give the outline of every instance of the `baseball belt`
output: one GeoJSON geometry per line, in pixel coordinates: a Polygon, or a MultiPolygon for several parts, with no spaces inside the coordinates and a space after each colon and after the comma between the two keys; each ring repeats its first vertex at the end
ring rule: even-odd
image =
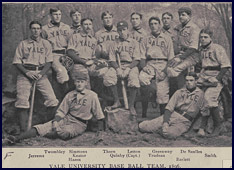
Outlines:
{"type": "Polygon", "coordinates": [[[43,66],[39,66],[28,64],[26,64],[22,66],[24,67],[24,68],[31,71],[36,71],[36,67],[38,67],[38,70],[41,70],[45,67],[43,66]]]}
{"type": "Polygon", "coordinates": [[[180,111],[181,110],[175,109],[174,110],[174,111],[180,114],[187,119],[192,122],[193,120],[193,119],[188,113],[180,111]]]}
{"type": "Polygon", "coordinates": [[[207,66],[209,67],[205,67],[204,70],[215,71],[220,71],[221,70],[220,66],[207,66]]]}
{"type": "Polygon", "coordinates": [[[79,121],[87,125],[88,124],[88,120],[84,120],[78,117],[76,117],[71,114],[68,115],[70,115],[79,121]]]}
{"type": "Polygon", "coordinates": [[[66,49],[61,49],[63,50],[53,50],[52,53],[62,54],[66,54],[66,49]]]}

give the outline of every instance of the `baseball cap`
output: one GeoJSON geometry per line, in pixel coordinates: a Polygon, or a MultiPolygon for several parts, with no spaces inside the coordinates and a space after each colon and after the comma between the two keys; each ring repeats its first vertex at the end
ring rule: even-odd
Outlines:
{"type": "Polygon", "coordinates": [[[121,21],[117,23],[117,28],[118,30],[122,29],[126,27],[128,28],[128,23],[125,21],[121,21]]]}
{"type": "Polygon", "coordinates": [[[192,15],[192,10],[188,7],[183,7],[179,8],[178,12],[179,14],[183,12],[185,12],[189,15],[192,15]]]}
{"type": "Polygon", "coordinates": [[[73,70],[72,71],[72,79],[75,80],[88,80],[88,75],[85,73],[79,71],[73,70]]]}

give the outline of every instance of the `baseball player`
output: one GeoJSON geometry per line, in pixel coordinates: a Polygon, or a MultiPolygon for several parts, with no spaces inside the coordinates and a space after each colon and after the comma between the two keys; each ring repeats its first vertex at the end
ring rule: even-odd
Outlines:
{"type": "MultiPolygon", "coordinates": [[[[67,52],[68,56],[72,58],[75,64],[74,65],[74,72],[82,72],[90,75],[91,76],[95,76],[96,70],[96,64],[95,66],[94,61],[96,58],[95,53],[95,49],[97,45],[97,41],[93,35],[92,36],[93,27],[93,23],[92,19],[88,18],[85,18],[81,20],[82,31],[81,32],[77,34],[73,34],[69,41],[68,45],[68,49],[67,52]]],[[[90,84],[90,79],[88,76],[88,88],[91,89],[90,84]]]]}
{"type": "MultiPolygon", "coordinates": [[[[128,28],[128,23],[125,21],[121,21],[117,23],[117,30],[119,34],[119,37],[111,48],[109,55],[111,63],[111,65],[116,71],[118,78],[122,79],[126,79],[128,80],[129,94],[130,94],[128,98],[129,100],[129,107],[130,111],[133,116],[136,116],[136,112],[134,107],[134,103],[136,96],[137,90],[140,86],[139,79],[139,71],[137,67],[138,63],[139,65],[140,58],[139,43],[135,40],[131,38],[130,39],[130,34],[128,28]],[[121,67],[117,64],[117,60],[119,56],[121,67]]],[[[117,87],[115,84],[113,88],[112,87],[112,92],[115,100],[113,106],[111,106],[111,108],[115,108],[119,106],[120,104],[118,94],[117,87]]]]}
{"type": "Polygon", "coordinates": [[[50,115],[54,107],[58,105],[58,100],[57,100],[51,85],[47,77],[46,72],[50,69],[52,61],[53,61],[52,50],[50,43],[46,40],[45,40],[40,37],[41,29],[41,24],[37,21],[31,21],[29,27],[31,32],[31,36],[28,40],[21,41],[16,50],[14,58],[13,63],[17,68],[20,72],[17,77],[17,97],[16,101],[15,106],[18,110],[17,111],[20,115],[20,125],[21,131],[25,131],[27,127],[28,111],[30,104],[29,105],[30,90],[32,87],[33,82],[36,82],[36,87],[42,94],[45,100],[43,104],[47,107],[48,113],[47,117],[50,115]]]}
{"type": "Polygon", "coordinates": [[[80,32],[81,30],[81,23],[80,25],[81,19],[81,12],[77,9],[73,10],[70,11],[70,16],[72,20],[72,26],[71,24],[70,28],[72,32],[72,34],[75,34],[80,32]]]}
{"type": "Polygon", "coordinates": [[[75,137],[82,134],[86,130],[87,126],[88,120],[92,119],[93,115],[98,121],[98,131],[103,130],[103,125],[102,120],[105,119],[96,93],[92,91],[85,88],[87,84],[88,75],[81,72],[75,72],[72,77],[75,83],[76,89],[66,94],[66,95],[56,112],[54,119],[46,123],[33,126],[30,130],[23,133],[16,137],[10,136],[5,142],[5,144],[14,144],[19,141],[23,139],[39,136],[54,137],[58,137],[65,140],[75,137]]]}
{"type": "Polygon", "coordinates": [[[48,24],[43,26],[42,37],[46,39],[51,43],[53,52],[53,61],[52,68],[55,70],[58,83],[66,85],[66,83],[69,79],[69,77],[66,68],[62,65],[60,61],[61,57],[65,55],[68,44],[68,41],[70,37],[71,29],[70,31],[70,26],[65,24],[61,22],[61,18],[62,14],[60,9],[58,8],[51,8],[50,10],[50,14],[51,20],[48,24]]]}
{"type": "MultiPolygon", "coordinates": [[[[192,11],[189,7],[183,7],[178,10],[179,18],[181,24],[174,28],[177,33],[177,37],[176,40],[178,41],[178,45],[177,50],[180,53],[175,53],[176,57],[172,60],[169,62],[169,66],[174,67],[179,63],[181,63],[184,65],[186,65],[192,62],[194,61],[192,61],[186,60],[186,62],[183,60],[185,59],[189,56],[193,56],[195,59],[191,58],[191,59],[195,60],[197,58],[197,53],[200,28],[194,23],[191,21],[192,11]]],[[[178,78],[178,83],[179,88],[184,86],[184,81],[183,76],[183,75],[187,74],[185,70],[178,78]]],[[[194,70],[194,67],[190,68],[190,69],[194,70]]]]}
{"type": "MultiPolygon", "coordinates": [[[[173,20],[173,16],[170,12],[166,12],[162,14],[162,24],[163,22],[162,32],[170,36],[172,39],[174,51],[175,54],[177,54],[178,52],[177,46],[178,47],[177,43],[178,41],[176,39],[177,35],[176,37],[176,32],[173,27],[172,24],[173,20]]],[[[178,84],[176,76],[175,78],[173,77],[169,77],[169,87],[170,85],[169,92],[169,96],[171,97],[178,88],[177,84],[178,84]]]]}
{"type": "Polygon", "coordinates": [[[204,92],[196,86],[197,80],[198,78],[195,72],[189,72],[185,78],[186,82],[186,87],[178,90],[174,93],[166,107],[164,115],[152,120],[148,120],[144,121],[139,124],[139,130],[142,132],[158,132],[162,131],[163,136],[167,138],[174,139],[180,136],[184,133],[188,131],[193,121],[200,112],[202,116],[209,116],[209,111],[207,103],[205,99],[204,92]]]}
{"type": "MultiPolygon", "coordinates": [[[[218,98],[223,87],[222,83],[222,78],[231,66],[229,57],[227,55],[224,48],[220,45],[216,44],[212,42],[213,34],[212,30],[206,29],[202,29],[200,33],[200,41],[201,45],[200,50],[200,59],[202,63],[202,69],[199,75],[199,78],[198,83],[203,86],[207,86],[207,89],[205,91],[205,97],[208,102],[209,108],[214,121],[214,124],[215,128],[213,134],[215,135],[219,135],[221,128],[220,129],[221,125],[222,122],[219,114],[218,103],[218,98]]],[[[206,116],[203,121],[204,123],[203,128],[201,128],[200,133],[201,135],[205,135],[204,129],[208,118],[206,116]]]]}
{"type": "MultiPolygon", "coordinates": [[[[115,84],[116,86],[117,81],[117,77],[115,69],[112,67],[110,67],[109,56],[110,51],[110,47],[113,46],[113,45],[115,41],[119,36],[116,26],[113,25],[113,15],[110,11],[106,11],[101,14],[101,18],[103,22],[103,28],[96,32],[95,35],[95,36],[97,40],[97,45],[95,53],[96,57],[106,65],[107,66],[103,66],[103,68],[98,70],[103,71],[102,75],[103,81],[104,86],[105,86],[111,89],[112,92],[115,84]]],[[[103,94],[100,94],[100,96],[103,96],[103,94]]]]}
{"type": "Polygon", "coordinates": [[[139,77],[141,85],[144,86],[150,85],[151,81],[154,76],[156,76],[156,83],[157,103],[159,104],[160,108],[160,113],[163,114],[165,109],[165,107],[169,100],[169,84],[167,74],[167,65],[168,61],[174,58],[174,53],[172,39],[161,31],[161,26],[160,19],[157,17],[151,17],[149,20],[149,24],[151,31],[151,35],[147,37],[143,43],[142,44],[142,48],[140,49],[144,50],[145,56],[147,61],[146,65],[140,73],[139,77]]]}

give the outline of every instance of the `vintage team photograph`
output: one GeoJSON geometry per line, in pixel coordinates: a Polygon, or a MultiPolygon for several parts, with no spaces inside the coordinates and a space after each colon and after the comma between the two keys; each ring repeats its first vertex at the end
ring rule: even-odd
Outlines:
{"type": "Polygon", "coordinates": [[[232,147],[232,3],[190,2],[106,2],[40,3],[2,3],[2,147],[83,147],[87,148],[110,147],[232,147]]]}

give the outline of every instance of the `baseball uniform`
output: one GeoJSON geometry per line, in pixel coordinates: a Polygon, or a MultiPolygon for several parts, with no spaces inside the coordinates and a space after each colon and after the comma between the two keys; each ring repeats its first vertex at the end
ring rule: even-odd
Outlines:
{"type": "MultiPolygon", "coordinates": [[[[40,71],[41,70],[42,70],[45,63],[54,61],[53,60],[52,51],[50,43],[46,40],[40,38],[36,41],[30,38],[29,39],[22,41],[21,41],[16,50],[15,55],[13,60],[13,64],[21,64],[28,70],[35,71],[36,66],[38,66],[40,71]]],[[[17,76],[17,97],[15,105],[18,108],[28,108],[30,107],[29,100],[30,94],[30,90],[32,86],[32,81],[27,78],[26,76],[21,73],[17,76]]],[[[41,92],[45,100],[44,104],[46,107],[50,107],[57,106],[58,104],[58,100],[57,100],[51,85],[46,75],[45,75],[40,79],[38,80],[36,84],[36,88],[41,92]]]]}
{"type": "Polygon", "coordinates": [[[205,97],[208,102],[210,108],[211,107],[217,107],[218,105],[218,98],[223,87],[221,83],[216,79],[216,77],[219,73],[221,68],[230,67],[231,67],[230,60],[226,53],[224,48],[220,45],[213,43],[212,43],[207,47],[205,49],[201,48],[200,53],[200,55],[202,63],[202,69],[200,74],[199,75],[198,83],[209,82],[218,82],[218,85],[215,87],[209,87],[205,92],[205,97]]]}
{"type": "MultiPolygon", "coordinates": [[[[199,112],[204,116],[208,116],[209,115],[209,111],[207,101],[205,100],[204,93],[201,89],[197,88],[193,91],[191,92],[186,89],[187,88],[183,88],[181,89],[176,91],[174,95],[171,98],[166,107],[166,109],[170,111],[171,112],[171,116],[169,120],[169,128],[163,131],[163,135],[168,138],[175,138],[180,136],[187,131],[188,131],[194,119],[195,119],[199,112]]],[[[139,127],[140,131],[145,132],[158,132],[161,130],[163,123],[163,116],[161,116],[157,118],[152,120],[143,121],[143,122],[139,124],[139,127]]]]}
{"type": "Polygon", "coordinates": [[[130,32],[130,37],[134,39],[138,42],[139,42],[140,52],[141,59],[145,59],[145,55],[142,49],[141,50],[141,45],[140,45],[143,41],[148,35],[148,33],[142,28],[141,28],[137,30],[133,28],[132,29],[130,32]]]}
{"type": "MultiPolygon", "coordinates": [[[[103,114],[97,94],[90,90],[86,89],[81,92],[77,92],[76,90],[69,92],[65,97],[57,110],[56,115],[62,118],[59,122],[54,122],[55,128],[55,130],[60,138],[65,139],[69,139],[81,134],[86,130],[87,126],[87,121],[91,119],[92,119],[93,116],[99,120],[104,118],[104,114],[103,114]]],[[[37,130],[39,134],[39,135],[44,136],[52,132],[52,121],[47,122],[47,123],[34,126],[37,130]]]]}
{"type": "Polygon", "coordinates": [[[59,26],[54,26],[50,21],[48,24],[42,27],[42,37],[46,39],[51,43],[53,52],[53,62],[52,67],[55,71],[57,73],[56,78],[57,76],[57,81],[62,84],[70,79],[69,78],[66,68],[61,64],[60,60],[61,56],[65,55],[66,53],[66,49],[68,45],[68,41],[71,33],[70,26],[60,22],[59,26]]]}
{"type": "Polygon", "coordinates": [[[164,104],[168,102],[169,98],[169,87],[168,78],[164,72],[163,70],[166,69],[168,60],[170,60],[174,58],[174,53],[172,39],[167,35],[161,32],[158,36],[157,38],[152,35],[146,38],[142,44],[141,43],[142,47],[141,49],[143,50],[147,60],[148,60],[146,65],[140,73],[139,77],[141,85],[150,85],[151,81],[154,76],[156,76],[157,101],[160,104],[164,104]]]}
{"type": "MultiPolygon", "coordinates": [[[[138,88],[140,87],[139,76],[139,71],[137,67],[135,67],[129,70],[126,68],[129,68],[130,65],[133,60],[139,61],[140,59],[139,43],[135,40],[129,37],[125,40],[123,40],[119,38],[117,39],[111,48],[109,55],[110,61],[114,61],[118,63],[117,60],[117,55],[119,55],[124,77],[128,79],[128,87],[134,87],[138,88]]],[[[117,84],[117,79],[116,82],[117,84]]]]}
{"type": "Polygon", "coordinates": [[[112,67],[108,67],[109,59],[110,47],[113,46],[113,45],[115,41],[119,36],[117,29],[114,25],[113,28],[109,31],[104,28],[101,29],[95,33],[95,36],[97,40],[97,47],[95,53],[97,58],[101,59],[102,60],[106,63],[107,63],[106,67],[99,69],[100,75],[102,75],[103,79],[103,84],[108,87],[111,86],[115,85],[117,82],[117,76],[114,68],[112,67]]]}
{"type": "Polygon", "coordinates": [[[71,25],[70,27],[71,31],[71,35],[74,34],[79,33],[81,30],[81,25],[71,25]]]}
{"type": "MultiPolygon", "coordinates": [[[[84,61],[92,60],[96,58],[95,54],[95,50],[97,43],[97,41],[92,35],[84,33],[85,32],[81,32],[77,34],[73,34],[69,41],[67,50],[71,49],[75,51],[79,56],[80,58],[86,60],[84,61]]],[[[96,70],[96,65],[94,64],[88,67],[85,66],[81,64],[74,64],[73,72],[82,72],[87,74],[87,73],[91,76],[95,76],[96,70]]],[[[89,82],[90,78],[88,81],[89,82]]],[[[90,82],[89,85],[90,87],[90,82]]]]}

